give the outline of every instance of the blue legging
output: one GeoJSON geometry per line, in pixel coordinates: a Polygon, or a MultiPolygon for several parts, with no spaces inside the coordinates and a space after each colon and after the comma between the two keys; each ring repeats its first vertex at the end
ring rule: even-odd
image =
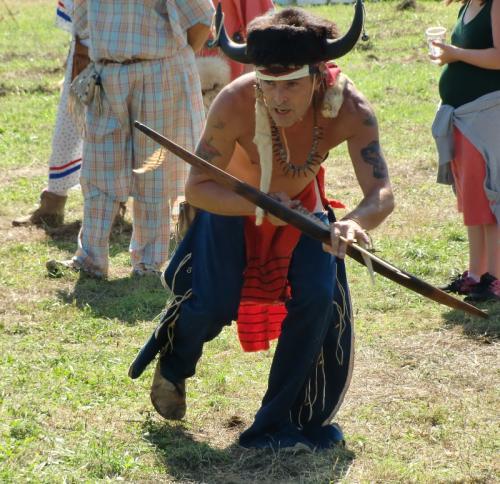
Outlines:
{"type": "MultiPolygon", "coordinates": [[[[350,375],[352,331],[351,324],[351,312],[344,263],[324,251],[320,242],[302,235],[292,255],[288,276],[292,291],[270,371],[267,390],[253,424],[240,436],[240,443],[249,445],[263,435],[272,434],[291,424],[307,433],[329,421],[342,400],[350,375]]],[[[200,211],[188,233],[176,252],[166,272],[166,280],[171,285],[175,273],[182,291],[189,287],[193,295],[182,303],[178,319],[175,323],[173,346],[160,357],[161,374],[170,381],[176,382],[194,375],[197,362],[202,354],[203,344],[217,336],[225,326],[236,320],[245,264],[244,218],[219,216],[200,211]],[[188,264],[179,269],[179,264],[190,252],[191,258],[188,264]]],[[[175,286],[174,293],[180,293],[175,286]]]]}

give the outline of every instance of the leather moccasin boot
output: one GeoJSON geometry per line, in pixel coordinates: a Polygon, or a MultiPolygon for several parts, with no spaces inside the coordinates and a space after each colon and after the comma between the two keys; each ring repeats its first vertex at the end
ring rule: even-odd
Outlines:
{"type": "Polygon", "coordinates": [[[162,376],[160,372],[160,361],[158,360],[154,375],[150,393],[151,401],[155,409],[163,418],[171,420],[181,420],[185,415],[187,406],[186,405],[185,380],[179,383],[171,382],[162,376]]]}
{"type": "Polygon", "coordinates": [[[28,215],[12,220],[12,226],[37,226],[46,225],[53,228],[57,227],[63,224],[64,218],[64,210],[67,199],[67,196],[62,196],[45,190],[41,193],[40,200],[40,206],[28,215]]]}

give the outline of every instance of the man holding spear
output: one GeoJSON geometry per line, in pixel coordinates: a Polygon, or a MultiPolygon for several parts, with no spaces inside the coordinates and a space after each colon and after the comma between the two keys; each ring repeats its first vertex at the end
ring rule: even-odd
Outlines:
{"type": "MultiPolygon", "coordinates": [[[[323,245],[224,187],[200,169],[193,167],[186,188],[187,200],[200,210],[166,271],[165,280],[175,295],[153,337],[162,346],[151,392],[152,401],[159,414],[168,419],[181,419],[186,411],[185,380],[193,375],[204,343],[218,335],[224,326],[237,319],[240,342],[247,352],[269,348],[269,339],[278,338],[267,390],[253,424],[240,435],[240,445],[251,448],[327,448],[344,440],[339,426],[330,423],[344,397],[350,380],[353,356],[352,313],[343,259],[349,242],[370,243],[365,231],[376,227],[392,212],[394,203],[386,165],[380,146],[376,119],[372,107],[338,67],[326,61],[343,56],[353,48],[363,29],[363,8],[358,0],[352,26],[341,38],[335,24],[298,9],[289,8],[259,17],[249,24],[247,45],[236,44],[227,38],[220,17],[217,23],[219,45],[229,58],[256,66],[255,71],[234,81],[221,92],[210,109],[204,132],[197,148],[197,155],[254,187],[258,187],[289,207],[313,213],[321,220],[331,222],[331,245],[323,245]],[[354,169],[363,197],[357,206],[337,222],[324,191],[324,170],[322,166],[330,150],[346,141],[354,169]],[[231,157],[236,148],[247,156],[231,157]]],[[[130,368],[130,376],[135,379],[145,368],[140,354],[130,368]]]]}

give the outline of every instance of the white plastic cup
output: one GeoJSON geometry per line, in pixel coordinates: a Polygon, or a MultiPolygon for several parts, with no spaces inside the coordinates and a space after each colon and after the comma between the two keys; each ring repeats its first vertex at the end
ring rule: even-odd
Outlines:
{"type": "Polygon", "coordinates": [[[446,27],[429,27],[425,32],[429,50],[429,54],[435,57],[441,55],[441,49],[431,43],[434,41],[438,41],[444,43],[446,36],[446,27]]]}

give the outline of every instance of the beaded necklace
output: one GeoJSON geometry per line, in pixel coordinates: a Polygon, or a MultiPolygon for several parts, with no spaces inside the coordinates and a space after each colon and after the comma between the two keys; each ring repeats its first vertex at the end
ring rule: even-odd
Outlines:
{"type": "Polygon", "coordinates": [[[303,165],[296,165],[290,162],[290,152],[284,130],[283,131],[283,143],[281,140],[280,130],[270,116],[272,144],[273,142],[273,154],[278,160],[285,175],[291,175],[293,178],[297,176],[307,176],[309,172],[315,174],[314,167],[320,164],[323,160],[321,156],[318,152],[318,145],[323,136],[323,129],[317,125],[316,110],[313,102],[313,120],[312,141],[311,148],[303,165]]]}

